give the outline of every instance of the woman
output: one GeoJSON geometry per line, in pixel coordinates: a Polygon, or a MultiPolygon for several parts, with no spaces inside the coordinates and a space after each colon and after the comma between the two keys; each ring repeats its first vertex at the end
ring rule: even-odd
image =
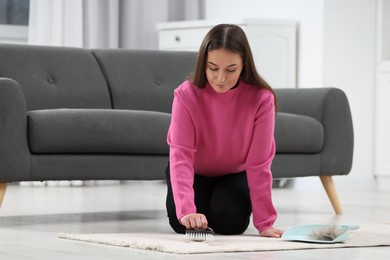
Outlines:
{"type": "Polygon", "coordinates": [[[236,25],[220,24],[211,29],[202,42],[199,52],[196,69],[192,76],[175,90],[172,111],[172,117],[167,139],[170,149],[170,162],[166,171],[168,188],[167,201],[167,210],[170,224],[176,233],[184,233],[186,229],[206,229],[209,225],[216,233],[228,235],[241,234],[248,228],[251,213],[253,212],[253,222],[262,237],[280,237],[284,232],[273,227],[277,214],[272,202],[272,183],[271,164],[275,154],[274,127],[276,100],[273,90],[257,73],[248,41],[243,30],[236,25]]]}

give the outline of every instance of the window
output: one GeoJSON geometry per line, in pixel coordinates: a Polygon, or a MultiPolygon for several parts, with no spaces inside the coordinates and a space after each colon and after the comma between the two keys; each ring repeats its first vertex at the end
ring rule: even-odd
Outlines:
{"type": "Polygon", "coordinates": [[[28,24],[29,8],[29,0],[0,0],[0,24],[15,25],[23,25],[27,26],[28,24]]]}

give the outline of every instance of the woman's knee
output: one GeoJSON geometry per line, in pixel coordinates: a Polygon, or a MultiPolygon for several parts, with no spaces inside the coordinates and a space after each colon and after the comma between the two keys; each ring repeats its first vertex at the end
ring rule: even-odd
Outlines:
{"type": "Polygon", "coordinates": [[[244,233],[247,229],[249,225],[249,219],[245,220],[244,220],[237,222],[232,221],[230,222],[223,222],[215,221],[214,223],[210,223],[210,227],[218,234],[225,235],[239,235],[244,233]]]}
{"type": "Polygon", "coordinates": [[[222,209],[218,207],[210,209],[209,220],[209,225],[216,233],[224,235],[236,235],[244,233],[247,229],[249,225],[250,221],[250,212],[240,212],[239,209],[222,209]]]}

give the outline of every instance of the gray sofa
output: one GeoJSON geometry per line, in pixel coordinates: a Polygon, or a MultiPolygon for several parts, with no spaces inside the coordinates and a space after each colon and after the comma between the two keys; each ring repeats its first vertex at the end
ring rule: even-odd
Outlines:
{"type": "MultiPolygon", "coordinates": [[[[168,149],[166,138],[174,90],[194,67],[196,54],[191,52],[148,51],[117,49],[90,50],[74,48],[0,44],[0,204],[4,196],[7,183],[21,181],[70,180],[147,180],[164,179],[164,171],[168,161],[168,149]]],[[[347,97],[341,90],[334,88],[315,88],[311,89],[276,89],[279,102],[275,133],[277,152],[272,168],[274,179],[310,176],[320,176],[337,214],[341,212],[331,176],[348,174],[351,170],[353,150],[353,126],[347,97]]]]}

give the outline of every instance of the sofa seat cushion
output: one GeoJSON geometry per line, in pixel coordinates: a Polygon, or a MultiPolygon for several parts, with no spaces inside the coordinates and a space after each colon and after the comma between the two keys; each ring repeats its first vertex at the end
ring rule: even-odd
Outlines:
{"type": "Polygon", "coordinates": [[[29,145],[32,153],[43,154],[63,154],[72,153],[93,154],[97,153],[108,154],[168,154],[169,150],[166,140],[167,132],[170,122],[170,114],[166,113],[147,111],[117,110],[110,109],[52,109],[48,110],[38,110],[27,112],[28,122],[29,145]]]}
{"type": "Polygon", "coordinates": [[[279,112],[276,117],[275,128],[275,133],[276,149],[277,153],[317,153],[321,151],[324,141],[324,131],[323,126],[317,119],[307,116],[279,112]]]}

